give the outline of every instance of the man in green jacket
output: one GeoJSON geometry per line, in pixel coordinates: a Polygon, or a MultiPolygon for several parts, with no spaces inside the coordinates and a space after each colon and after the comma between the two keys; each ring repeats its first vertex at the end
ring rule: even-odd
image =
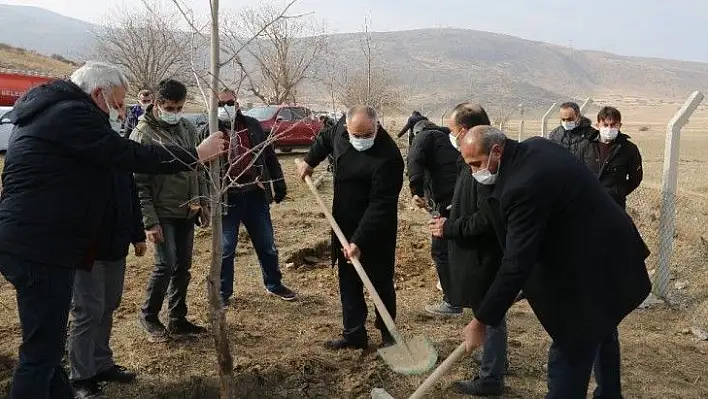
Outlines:
{"type": "MultiPolygon", "coordinates": [[[[164,340],[168,333],[174,335],[204,333],[205,329],[187,320],[186,294],[190,278],[195,223],[207,228],[209,222],[208,191],[204,173],[196,170],[170,175],[158,175],[136,174],[136,180],[148,240],[155,245],[155,266],[147,287],[147,297],[139,316],[140,325],[149,334],[151,342],[164,340]],[[168,299],[169,321],[166,329],[158,317],[167,293],[168,299]]],[[[187,89],[183,83],[173,80],[165,80],[159,83],[155,104],[148,107],[131,135],[132,139],[143,144],[169,143],[188,148],[194,146],[198,139],[197,128],[182,116],[182,109],[186,100],[187,89]]]]}

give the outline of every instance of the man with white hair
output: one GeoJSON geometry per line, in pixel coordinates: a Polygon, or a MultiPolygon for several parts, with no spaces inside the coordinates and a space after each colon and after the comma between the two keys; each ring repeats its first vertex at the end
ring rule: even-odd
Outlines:
{"type": "Polygon", "coordinates": [[[117,67],[103,63],[90,62],[75,71],[70,81],[58,80],[33,88],[17,101],[10,117],[15,128],[10,140],[2,176],[3,190],[0,200],[0,271],[15,287],[23,340],[10,394],[10,398],[72,398],[73,394],[65,371],[61,366],[76,268],[90,269],[94,262],[103,236],[112,233],[104,229],[108,205],[111,201],[113,172],[117,170],[146,173],[174,173],[199,167],[224,151],[226,143],[221,133],[212,134],[196,148],[138,144],[115,133],[110,126],[123,114],[123,103],[129,83],[117,67]]]}
{"type": "MultiPolygon", "coordinates": [[[[321,132],[298,168],[299,175],[302,179],[312,174],[314,168],[332,154],[334,161],[333,174],[334,182],[333,215],[350,244],[347,249],[338,245],[336,236],[332,235],[332,261],[338,263],[340,293],[343,310],[343,338],[326,341],[325,347],[332,350],[351,349],[364,349],[368,347],[368,335],[365,327],[367,308],[363,292],[363,284],[348,259],[359,258],[366,272],[389,312],[395,319],[396,309],[396,297],[394,285],[394,272],[397,229],[398,198],[403,184],[403,160],[399,150],[392,138],[379,123],[377,112],[371,107],[360,105],[352,108],[332,129],[321,132]]],[[[383,346],[393,344],[393,339],[376,311],[375,327],[381,331],[383,346]]]]}

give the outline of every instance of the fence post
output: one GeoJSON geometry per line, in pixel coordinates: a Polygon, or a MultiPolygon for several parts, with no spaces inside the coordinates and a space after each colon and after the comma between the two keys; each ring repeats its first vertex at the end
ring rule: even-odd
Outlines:
{"type": "Polygon", "coordinates": [[[585,101],[580,107],[580,112],[581,116],[585,111],[593,102],[592,98],[588,97],[585,101]]]}
{"type": "Polygon", "coordinates": [[[519,123],[518,142],[522,141],[522,137],[523,137],[525,121],[522,119],[519,123]]]}
{"type": "Polygon", "coordinates": [[[680,138],[681,129],[687,124],[690,117],[705,97],[700,91],[694,91],[684,105],[674,114],[667,127],[662,180],[662,188],[661,205],[659,221],[659,243],[658,262],[654,285],[655,294],[664,300],[668,299],[670,275],[670,266],[673,248],[675,228],[677,183],[678,173],[680,138]]]}
{"type": "Polygon", "coordinates": [[[541,120],[541,137],[547,138],[547,128],[548,130],[547,122],[550,115],[555,109],[557,105],[556,101],[548,110],[544,115],[541,120]]]}

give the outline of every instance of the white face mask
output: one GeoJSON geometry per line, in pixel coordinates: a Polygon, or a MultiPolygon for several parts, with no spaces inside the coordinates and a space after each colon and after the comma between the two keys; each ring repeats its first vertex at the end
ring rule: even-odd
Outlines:
{"type": "Polygon", "coordinates": [[[451,134],[449,134],[449,138],[452,145],[455,149],[459,151],[459,147],[458,143],[457,138],[455,135],[451,134]]]}
{"type": "Polygon", "coordinates": [[[219,107],[218,112],[218,118],[223,121],[231,121],[235,116],[236,112],[236,108],[235,106],[231,106],[225,105],[227,106],[219,107]]]}
{"type": "Polygon", "coordinates": [[[171,125],[175,125],[176,124],[180,121],[182,117],[182,112],[174,113],[167,112],[158,107],[160,115],[160,119],[164,122],[171,125]]]}
{"type": "Polygon", "coordinates": [[[577,125],[575,121],[562,121],[561,124],[563,128],[567,131],[570,131],[576,128],[577,125]]]}
{"type": "Polygon", "coordinates": [[[375,135],[369,138],[359,138],[354,136],[350,134],[349,137],[350,144],[358,151],[365,151],[369,149],[373,146],[376,137],[375,135]]]}
{"type": "Polygon", "coordinates": [[[618,135],[619,131],[619,129],[615,128],[606,127],[602,127],[599,129],[601,142],[608,143],[616,139],[618,135]]]}
{"type": "Polygon", "coordinates": [[[119,123],[119,120],[120,114],[119,110],[112,108],[105,94],[103,94],[103,97],[105,102],[108,109],[109,119],[112,125],[113,124],[119,123]]]}
{"type": "Polygon", "coordinates": [[[473,178],[479,183],[485,185],[491,185],[495,184],[497,179],[498,173],[492,174],[489,170],[489,164],[491,160],[491,152],[488,159],[487,168],[481,169],[476,172],[472,173],[473,178]]]}

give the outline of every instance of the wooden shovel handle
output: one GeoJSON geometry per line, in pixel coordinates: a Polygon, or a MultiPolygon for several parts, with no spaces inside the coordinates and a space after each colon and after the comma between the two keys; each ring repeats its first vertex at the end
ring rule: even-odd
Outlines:
{"type": "MultiPolygon", "coordinates": [[[[358,258],[350,258],[351,262],[367,290],[368,290],[374,301],[375,306],[389,332],[397,344],[405,346],[405,343],[397,329],[391,316],[369,278],[360,262],[358,258]]],[[[310,176],[305,176],[305,181],[308,186],[315,197],[331,227],[343,247],[348,247],[349,243],[333,216],[329,211],[327,206],[319,194],[317,189],[310,176]]],[[[296,164],[305,161],[295,160],[296,164]]]]}
{"type": "Polygon", "coordinates": [[[418,399],[423,397],[423,396],[442,376],[448,372],[451,367],[463,357],[466,352],[465,344],[464,342],[458,346],[434,371],[416,390],[408,399],[418,399]]]}

